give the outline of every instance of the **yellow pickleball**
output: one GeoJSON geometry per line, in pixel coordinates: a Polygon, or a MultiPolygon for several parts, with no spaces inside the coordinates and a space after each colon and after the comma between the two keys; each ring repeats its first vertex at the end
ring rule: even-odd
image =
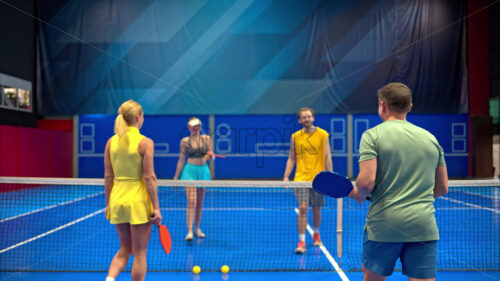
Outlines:
{"type": "Polygon", "coordinates": [[[194,266],[192,269],[193,273],[195,274],[199,274],[201,272],[201,268],[198,266],[194,266]]]}
{"type": "Polygon", "coordinates": [[[223,265],[221,268],[221,272],[225,274],[229,272],[229,267],[227,265],[223,265]]]}

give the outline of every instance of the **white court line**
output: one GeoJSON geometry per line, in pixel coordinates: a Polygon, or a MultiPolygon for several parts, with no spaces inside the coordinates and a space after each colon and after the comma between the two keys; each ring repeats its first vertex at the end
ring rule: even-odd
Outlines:
{"type": "MultiPolygon", "coordinates": [[[[230,207],[226,208],[203,208],[203,211],[270,211],[275,210],[277,209],[269,208],[239,208],[230,207]]],[[[161,210],[174,211],[185,211],[186,209],[186,207],[178,207],[176,208],[161,208],[161,210]]]]}
{"type": "Polygon", "coordinates": [[[441,199],[446,200],[460,204],[467,205],[465,206],[470,206],[477,209],[485,210],[497,213],[500,213],[500,210],[497,210],[481,206],[469,203],[468,203],[461,201],[449,198],[442,196],[444,197],[438,197],[441,199]]]}
{"type": "Polygon", "coordinates": [[[451,211],[482,211],[481,209],[469,207],[444,207],[442,208],[436,208],[436,210],[451,211]]]}
{"type": "Polygon", "coordinates": [[[495,199],[500,200],[500,198],[495,197],[495,196],[488,195],[476,193],[468,191],[456,190],[450,190],[450,192],[454,192],[458,193],[459,192],[471,195],[483,197],[495,200],[495,199]]]}
{"type": "Polygon", "coordinates": [[[99,210],[85,216],[73,221],[66,224],[53,229],[49,231],[19,243],[11,246],[7,248],[0,250],[0,254],[1,254],[8,251],[18,247],[36,240],[53,233],[63,229],[80,222],[96,215],[105,211],[105,208],[103,208],[99,210]]]}
{"type": "MultiPolygon", "coordinates": [[[[329,252],[324,246],[325,245],[322,245],[319,247],[320,249],[329,261],[339,275],[342,280],[345,281],[349,281],[348,277],[345,274],[333,257],[329,252]]],[[[312,238],[313,236],[313,229],[309,226],[311,225],[307,224],[307,229],[312,238]]],[[[297,215],[299,214],[299,210],[296,208],[294,209],[297,215]]]]}
{"type": "Polygon", "coordinates": [[[62,206],[87,199],[98,196],[104,194],[104,192],[101,192],[93,194],[83,197],[64,202],[53,205],[38,209],[28,212],[11,217],[4,219],[0,220],[0,223],[14,219],[28,215],[43,211],[62,206]]]}

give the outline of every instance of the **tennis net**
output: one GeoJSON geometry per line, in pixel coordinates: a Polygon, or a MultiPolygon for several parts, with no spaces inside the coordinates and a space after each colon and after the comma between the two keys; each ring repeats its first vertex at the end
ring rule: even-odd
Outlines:
{"type": "MultiPolygon", "coordinates": [[[[148,271],[190,271],[193,265],[198,265],[205,271],[215,271],[225,264],[233,271],[324,270],[360,270],[363,227],[369,203],[361,205],[349,199],[339,199],[325,198],[320,229],[323,247],[314,247],[312,241],[312,218],[309,210],[307,237],[307,253],[297,256],[294,251],[298,241],[297,224],[297,202],[292,189],[297,188],[310,188],[310,183],[271,181],[183,181],[159,180],[159,196],[163,219],[172,236],[172,250],[170,255],[165,254],[159,243],[157,229],[153,228],[148,250],[148,271]],[[206,186],[201,227],[207,238],[196,238],[191,242],[184,241],[186,234],[186,195],[183,186],[206,186]]],[[[104,217],[105,201],[103,179],[0,178],[0,271],[106,271],[113,256],[120,246],[115,228],[104,217]]],[[[451,181],[450,194],[435,201],[436,215],[441,238],[438,251],[438,268],[442,270],[500,270],[500,230],[499,181],[451,181]]]]}

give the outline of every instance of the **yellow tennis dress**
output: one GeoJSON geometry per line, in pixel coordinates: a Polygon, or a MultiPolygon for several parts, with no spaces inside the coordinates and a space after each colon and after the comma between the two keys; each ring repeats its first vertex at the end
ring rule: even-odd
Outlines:
{"type": "Polygon", "coordinates": [[[140,134],[138,129],[134,127],[128,127],[127,134],[122,137],[115,135],[111,138],[110,147],[110,155],[114,178],[113,186],[110,194],[109,205],[109,219],[112,224],[128,223],[133,224],[141,224],[149,222],[149,218],[153,212],[153,207],[146,188],[143,177],[143,169],[142,158],[138,151],[139,142],[145,137],[140,134]]]}

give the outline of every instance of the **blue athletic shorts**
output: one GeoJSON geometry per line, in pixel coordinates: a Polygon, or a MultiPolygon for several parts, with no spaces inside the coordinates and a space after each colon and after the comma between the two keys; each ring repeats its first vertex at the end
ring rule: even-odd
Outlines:
{"type": "Polygon", "coordinates": [[[208,166],[209,165],[196,165],[188,163],[186,163],[183,168],[180,179],[183,180],[211,180],[210,172],[208,166]]]}
{"type": "Polygon", "coordinates": [[[367,234],[365,230],[363,246],[363,265],[368,269],[373,272],[383,276],[387,276],[391,275],[394,269],[397,259],[400,258],[402,265],[403,274],[413,278],[432,278],[436,276],[437,272],[437,241],[407,242],[379,242],[367,240],[367,234]]]}

